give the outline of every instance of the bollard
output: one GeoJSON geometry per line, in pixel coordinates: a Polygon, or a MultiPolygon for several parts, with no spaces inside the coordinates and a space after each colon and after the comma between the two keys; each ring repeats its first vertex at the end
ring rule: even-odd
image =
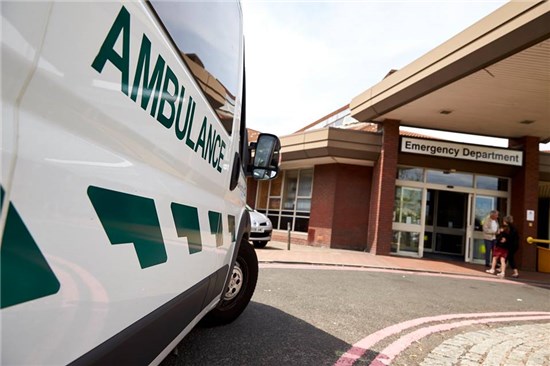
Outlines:
{"type": "Polygon", "coordinates": [[[289,221],[287,224],[287,231],[288,235],[287,244],[287,250],[290,250],[291,240],[291,231],[290,227],[291,225],[289,221]]]}

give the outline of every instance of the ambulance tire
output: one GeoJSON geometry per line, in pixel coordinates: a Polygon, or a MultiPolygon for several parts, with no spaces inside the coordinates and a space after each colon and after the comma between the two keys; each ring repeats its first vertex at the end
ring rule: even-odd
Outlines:
{"type": "Polygon", "coordinates": [[[240,314],[244,311],[251,299],[255,289],[258,276],[258,260],[253,246],[244,239],[241,243],[234,268],[231,277],[232,277],[221,302],[205,317],[204,322],[208,326],[228,324],[238,318],[240,314]]]}

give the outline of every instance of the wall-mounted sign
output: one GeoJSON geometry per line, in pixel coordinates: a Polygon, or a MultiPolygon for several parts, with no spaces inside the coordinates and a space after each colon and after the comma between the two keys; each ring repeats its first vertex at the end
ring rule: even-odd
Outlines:
{"type": "Polygon", "coordinates": [[[522,166],[523,162],[523,152],[521,151],[496,148],[474,145],[460,144],[443,141],[428,140],[405,137],[401,139],[401,152],[449,158],[469,160],[499,164],[522,166]]]}

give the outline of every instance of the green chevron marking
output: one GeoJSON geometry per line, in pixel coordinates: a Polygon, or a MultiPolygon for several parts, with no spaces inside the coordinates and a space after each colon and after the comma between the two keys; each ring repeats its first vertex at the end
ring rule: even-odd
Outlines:
{"type": "MultiPolygon", "coordinates": [[[[0,308],[4,308],[58,293],[61,285],[14,206],[9,202],[7,218],[0,251],[0,308]]],[[[0,186],[0,209],[4,203],[4,190],[0,186]]]]}
{"type": "Polygon", "coordinates": [[[200,234],[200,228],[198,212],[197,208],[176,203],[172,203],[171,206],[173,216],[177,232],[178,237],[187,237],[189,248],[189,253],[192,254],[197,253],[202,251],[202,242],[200,234]]]}
{"type": "Polygon", "coordinates": [[[216,246],[218,247],[223,246],[223,230],[222,217],[221,213],[212,211],[208,212],[210,226],[210,230],[212,235],[215,235],[216,239],[216,246]]]}
{"type": "Polygon", "coordinates": [[[235,222],[235,216],[231,215],[228,215],[228,229],[231,235],[231,241],[234,242],[236,241],[235,222]]]}
{"type": "Polygon", "coordinates": [[[167,255],[158,218],[154,200],[152,199],[93,186],[88,186],[88,195],[112,245],[133,243],[142,269],[157,265],[167,261],[167,255]]]}

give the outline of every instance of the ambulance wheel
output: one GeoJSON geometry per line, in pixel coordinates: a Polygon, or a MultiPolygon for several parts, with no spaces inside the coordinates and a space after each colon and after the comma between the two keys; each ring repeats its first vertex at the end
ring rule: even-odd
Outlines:
{"type": "Polygon", "coordinates": [[[258,275],[258,260],[253,246],[244,239],[240,246],[235,265],[233,269],[229,283],[220,303],[206,316],[205,320],[208,325],[221,325],[229,323],[236,319],[244,310],[250,301],[255,289],[258,275]]]}
{"type": "Polygon", "coordinates": [[[254,241],[253,243],[255,248],[264,248],[266,246],[268,242],[266,241],[254,241]]]}

